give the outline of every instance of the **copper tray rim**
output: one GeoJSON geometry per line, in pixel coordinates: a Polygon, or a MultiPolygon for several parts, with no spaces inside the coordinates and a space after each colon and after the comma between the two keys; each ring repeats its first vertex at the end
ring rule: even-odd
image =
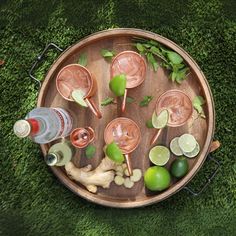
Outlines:
{"type": "MultiPolygon", "coordinates": [[[[203,90],[206,95],[206,101],[208,105],[208,128],[206,141],[201,154],[197,161],[187,175],[168,189],[155,196],[152,196],[148,199],[143,200],[127,201],[120,200],[119,202],[111,201],[104,198],[106,197],[101,198],[101,196],[89,192],[81,187],[76,183],[68,178],[58,167],[49,167],[63,185],[64,185],[77,195],[91,202],[104,206],[116,208],[134,208],[146,206],[162,201],[170,197],[179,191],[190,182],[202,166],[209,152],[211,142],[212,142],[215,130],[215,109],[213,96],[208,82],[203,72],[193,58],[181,47],[171,40],[165,37],[147,30],[132,28],[115,28],[96,32],[87,36],[70,46],[61,53],[49,68],[38,94],[37,103],[37,107],[44,105],[44,98],[43,96],[44,92],[47,88],[48,82],[56,69],[63,61],[66,56],[72,52],[76,48],[84,47],[87,44],[97,40],[97,38],[107,38],[117,36],[137,36],[155,40],[172,49],[179,53],[194,71],[199,80],[203,86],[203,90]]],[[[48,145],[40,145],[43,155],[45,155],[48,145]]]]}

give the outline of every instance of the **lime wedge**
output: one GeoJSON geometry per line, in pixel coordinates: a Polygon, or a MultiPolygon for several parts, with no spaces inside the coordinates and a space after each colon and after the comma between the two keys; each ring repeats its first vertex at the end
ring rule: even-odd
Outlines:
{"type": "Polygon", "coordinates": [[[84,107],[88,107],[85,101],[84,102],[84,97],[85,93],[81,90],[77,89],[78,90],[73,90],[72,94],[71,92],[71,97],[73,98],[75,102],[84,107]]]}
{"type": "Polygon", "coordinates": [[[170,152],[168,148],[164,146],[158,145],[160,146],[156,146],[151,149],[149,153],[149,158],[152,163],[159,166],[164,166],[168,161],[170,157],[170,152]]]}
{"type": "Polygon", "coordinates": [[[163,128],[167,125],[169,117],[169,113],[167,109],[165,109],[161,111],[157,117],[155,110],[152,116],[152,125],[155,127],[153,128],[159,129],[163,128]]]}
{"type": "Polygon", "coordinates": [[[196,141],[193,135],[189,134],[186,133],[179,137],[178,142],[179,146],[184,153],[188,153],[193,151],[195,149],[197,141],[196,143],[196,141]]]}
{"type": "Polygon", "coordinates": [[[180,148],[178,143],[179,137],[175,137],[175,139],[174,137],[170,143],[170,149],[173,154],[177,156],[179,156],[183,155],[183,152],[180,148]]]}
{"type": "Polygon", "coordinates": [[[195,157],[199,154],[200,150],[200,146],[197,142],[196,145],[196,146],[192,152],[184,152],[184,155],[189,158],[191,158],[195,157]]]}
{"type": "Polygon", "coordinates": [[[106,148],[106,154],[109,158],[115,162],[119,163],[123,163],[124,159],[124,157],[120,149],[116,143],[115,142],[111,142],[113,143],[108,144],[106,148]]]}
{"type": "Polygon", "coordinates": [[[117,75],[112,78],[112,80],[110,80],[109,85],[110,90],[117,96],[123,96],[125,92],[126,86],[126,75],[122,74],[118,75],[117,75]]]}

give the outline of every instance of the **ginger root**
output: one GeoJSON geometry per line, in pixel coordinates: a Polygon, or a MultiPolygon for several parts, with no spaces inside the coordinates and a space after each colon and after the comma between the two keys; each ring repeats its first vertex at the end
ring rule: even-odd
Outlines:
{"type": "Polygon", "coordinates": [[[91,165],[88,165],[82,168],[77,168],[72,162],[68,162],[65,166],[65,169],[67,173],[70,178],[79,182],[86,187],[89,192],[96,193],[97,191],[97,186],[100,186],[104,188],[109,188],[110,184],[114,179],[115,174],[113,170],[116,170],[117,164],[111,160],[107,157],[106,157],[104,158],[103,158],[100,164],[93,171],[91,165]]]}

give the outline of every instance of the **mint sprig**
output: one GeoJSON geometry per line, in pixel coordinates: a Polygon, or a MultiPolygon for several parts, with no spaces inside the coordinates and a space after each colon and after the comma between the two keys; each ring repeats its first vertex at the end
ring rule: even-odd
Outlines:
{"type": "Polygon", "coordinates": [[[148,105],[151,101],[153,98],[152,96],[144,96],[143,100],[141,102],[140,100],[139,106],[141,107],[148,106],[148,105]]]}
{"type": "Polygon", "coordinates": [[[183,80],[187,79],[187,73],[189,69],[184,63],[184,61],[182,57],[177,53],[171,50],[164,47],[160,44],[157,42],[153,40],[148,40],[141,38],[134,38],[135,43],[136,42],[135,46],[139,53],[142,55],[146,56],[147,60],[152,67],[155,72],[156,72],[159,66],[161,66],[169,70],[170,70],[170,79],[174,82],[181,84],[183,80]],[[162,61],[159,65],[157,58],[161,59],[162,61]]]}

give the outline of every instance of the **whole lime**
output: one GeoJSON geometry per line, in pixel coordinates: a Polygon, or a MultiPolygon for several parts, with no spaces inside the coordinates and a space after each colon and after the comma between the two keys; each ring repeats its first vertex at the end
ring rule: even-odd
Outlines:
{"type": "Polygon", "coordinates": [[[145,185],[149,190],[154,191],[161,191],[169,187],[171,179],[170,175],[168,171],[165,167],[155,166],[151,167],[149,167],[146,171],[144,175],[144,179],[145,185]]]}
{"type": "Polygon", "coordinates": [[[106,152],[105,150],[107,156],[112,160],[115,162],[120,163],[122,163],[124,161],[124,157],[120,149],[116,143],[115,142],[111,142],[113,143],[108,144],[106,148],[106,152]]]}
{"type": "Polygon", "coordinates": [[[171,169],[170,170],[172,175],[177,178],[180,178],[186,175],[189,169],[189,167],[187,159],[183,156],[181,157],[180,157],[173,161],[171,165],[171,169]]]}
{"type": "Polygon", "coordinates": [[[109,86],[110,90],[117,96],[123,96],[125,92],[126,86],[126,76],[123,74],[119,74],[121,75],[117,75],[113,77],[110,81],[109,86]]]}

